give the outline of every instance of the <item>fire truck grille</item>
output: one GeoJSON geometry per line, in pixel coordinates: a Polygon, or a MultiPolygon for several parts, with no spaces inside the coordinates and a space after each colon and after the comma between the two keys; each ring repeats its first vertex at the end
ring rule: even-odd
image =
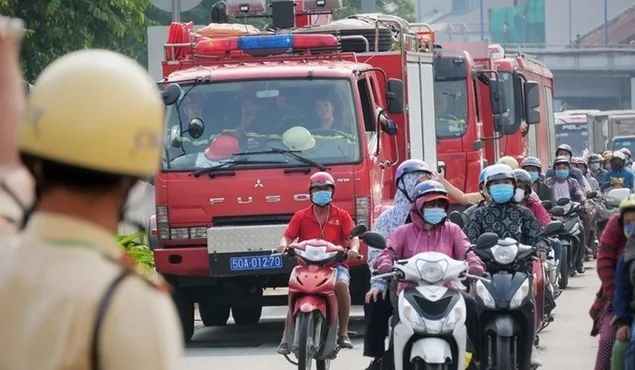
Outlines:
{"type": "Polygon", "coordinates": [[[289,223],[293,215],[294,214],[277,214],[275,215],[264,215],[242,216],[236,216],[214,217],[212,219],[212,223],[214,227],[241,226],[250,226],[273,225],[285,225],[289,223]]]}

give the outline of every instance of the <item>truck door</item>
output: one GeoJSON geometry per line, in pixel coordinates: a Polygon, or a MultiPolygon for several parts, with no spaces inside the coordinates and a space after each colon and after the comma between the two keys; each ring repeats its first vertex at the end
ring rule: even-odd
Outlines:
{"type": "Polygon", "coordinates": [[[409,153],[411,158],[419,159],[423,160],[431,166],[436,167],[437,161],[437,155],[436,150],[437,142],[435,122],[434,89],[434,75],[431,55],[422,53],[407,53],[407,105],[406,109],[408,116],[407,120],[408,124],[409,153]]]}
{"type": "MultiPolygon", "coordinates": [[[[357,81],[357,85],[360,97],[363,114],[364,128],[366,136],[368,153],[370,160],[369,162],[372,167],[366,170],[370,170],[369,186],[370,190],[370,209],[372,210],[382,203],[382,189],[391,189],[390,184],[386,184],[386,180],[384,177],[384,172],[381,165],[383,158],[380,140],[378,140],[379,133],[377,129],[375,112],[373,104],[373,97],[369,81],[367,77],[362,77],[357,81]],[[375,186],[380,184],[384,186],[375,186]]],[[[356,192],[365,190],[356,190],[356,192]]]]}

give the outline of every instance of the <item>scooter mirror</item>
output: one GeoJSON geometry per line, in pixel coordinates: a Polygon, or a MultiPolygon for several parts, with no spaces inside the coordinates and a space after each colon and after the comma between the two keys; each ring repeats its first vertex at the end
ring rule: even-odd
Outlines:
{"type": "Polygon", "coordinates": [[[368,231],[370,232],[365,232],[362,236],[362,240],[369,246],[373,248],[381,249],[385,249],[387,247],[386,243],[386,239],[380,234],[376,232],[368,231]]]}
{"type": "Polygon", "coordinates": [[[571,201],[567,198],[561,198],[556,201],[556,205],[561,206],[565,206],[569,204],[570,202],[571,201]]]}
{"type": "Polygon", "coordinates": [[[543,235],[548,236],[554,236],[564,232],[564,225],[562,222],[558,221],[553,221],[548,224],[545,227],[543,231],[543,235]]]}
{"type": "Polygon", "coordinates": [[[545,200],[541,201],[542,206],[548,211],[549,211],[553,208],[554,204],[549,200],[545,200]]]}
{"type": "Polygon", "coordinates": [[[464,221],[461,213],[457,211],[452,211],[448,217],[449,220],[457,225],[462,228],[464,227],[464,221]]]}
{"type": "Polygon", "coordinates": [[[362,224],[358,225],[357,225],[352,229],[351,233],[351,237],[358,237],[364,234],[367,230],[366,226],[362,224]]]}
{"type": "Polygon", "coordinates": [[[552,208],[550,213],[554,216],[561,217],[565,215],[565,213],[566,213],[564,208],[560,206],[555,206],[557,207],[552,208]]]}
{"type": "Polygon", "coordinates": [[[476,242],[476,249],[487,249],[492,247],[496,245],[497,244],[499,239],[497,234],[495,233],[491,233],[487,232],[489,233],[484,233],[479,236],[476,242]]]}

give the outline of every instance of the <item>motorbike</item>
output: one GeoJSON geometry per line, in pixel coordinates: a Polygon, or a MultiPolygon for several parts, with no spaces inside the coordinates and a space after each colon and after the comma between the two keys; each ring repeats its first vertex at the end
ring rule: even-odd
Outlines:
{"type": "MultiPolygon", "coordinates": [[[[460,281],[467,278],[482,279],[484,278],[467,274],[468,262],[455,260],[445,254],[437,252],[424,252],[403,260],[396,261],[393,266],[393,272],[377,275],[373,279],[391,278],[416,284],[414,287],[408,287],[399,293],[397,305],[398,321],[391,330],[389,337],[391,341],[394,355],[394,370],[465,370],[469,365],[471,357],[466,355],[467,340],[466,317],[466,305],[463,296],[459,290],[462,285],[460,281]],[[454,284],[457,288],[447,288],[446,284],[454,284]]],[[[369,246],[381,249],[386,248],[385,240],[381,234],[367,233],[362,237],[369,246]]]]}
{"type": "MultiPolygon", "coordinates": [[[[479,318],[482,334],[479,342],[484,356],[481,364],[483,369],[506,370],[510,369],[529,370],[533,345],[538,343],[537,331],[542,327],[543,305],[539,300],[544,291],[540,284],[544,284],[543,276],[535,271],[540,271],[542,264],[536,260],[536,248],[522,244],[511,238],[499,239],[495,233],[484,233],[477,240],[474,251],[487,266],[487,273],[484,280],[475,280],[474,289],[479,308],[479,318]]],[[[558,235],[564,227],[561,222],[553,221],[544,228],[541,236],[547,238],[558,235]]]]}
{"type": "MultiPolygon", "coordinates": [[[[318,370],[325,370],[329,368],[331,360],[335,359],[340,349],[337,344],[338,322],[338,306],[335,293],[336,275],[336,266],[347,260],[347,249],[319,239],[313,239],[290,245],[282,254],[286,257],[297,257],[298,264],[291,273],[288,286],[289,290],[289,311],[290,323],[288,328],[290,348],[298,361],[292,360],[289,355],[285,355],[286,359],[300,370],[311,369],[314,359],[318,370]]],[[[366,232],[366,228],[363,224],[354,227],[350,237],[361,236],[366,232]]]]}
{"type": "Polygon", "coordinates": [[[576,266],[582,256],[580,256],[580,250],[584,236],[583,230],[581,226],[582,221],[580,217],[581,207],[580,203],[574,202],[566,198],[562,198],[555,203],[558,205],[551,209],[550,214],[557,219],[561,219],[564,223],[564,231],[558,236],[561,241],[562,245],[561,261],[559,265],[560,273],[559,285],[560,289],[566,289],[568,285],[568,277],[577,275],[576,266]]]}

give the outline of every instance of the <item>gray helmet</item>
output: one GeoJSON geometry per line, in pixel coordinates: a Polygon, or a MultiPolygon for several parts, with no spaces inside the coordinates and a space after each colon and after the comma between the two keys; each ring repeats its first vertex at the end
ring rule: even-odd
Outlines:
{"type": "Polygon", "coordinates": [[[494,181],[503,180],[511,180],[515,185],[516,179],[514,173],[511,167],[505,164],[494,164],[496,165],[489,166],[486,173],[485,178],[485,184],[486,188],[489,187],[490,183],[494,181]]]}
{"type": "Polygon", "coordinates": [[[542,164],[540,160],[536,157],[528,156],[530,157],[525,157],[521,163],[521,168],[530,167],[535,167],[539,169],[540,170],[542,170],[542,164]]]}
{"type": "Polygon", "coordinates": [[[553,163],[553,167],[554,169],[556,165],[561,164],[565,164],[570,167],[570,163],[571,165],[569,158],[568,158],[564,156],[557,156],[553,163]]]}
{"type": "Polygon", "coordinates": [[[523,182],[528,184],[532,184],[532,180],[530,175],[526,170],[522,169],[515,169],[513,172],[517,183],[519,182],[523,182]]]}

